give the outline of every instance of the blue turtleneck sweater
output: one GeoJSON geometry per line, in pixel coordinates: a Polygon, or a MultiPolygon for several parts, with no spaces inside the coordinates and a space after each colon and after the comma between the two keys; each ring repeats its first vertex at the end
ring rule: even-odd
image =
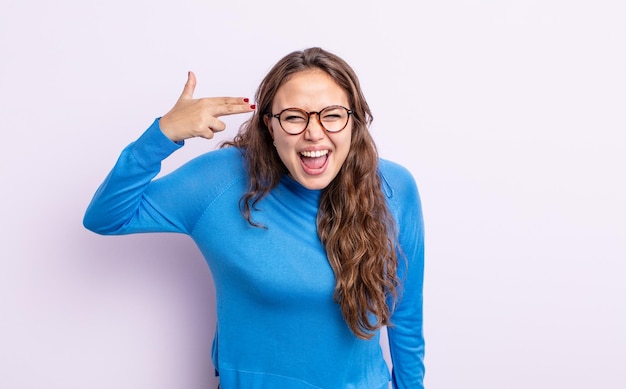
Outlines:
{"type": "Polygon", "coordinates": [[[209,265],[216,286],[217,326],[213,347],[213,359],[223,389],[313,389],[383,389],[392,380],[394,388],[418,389],[423,387],[424,363],[424,342],[422,333],[423,227],[420,201],[414,179],[406,169],[392,162],[380,160],[379,169],[383,179],[383,189],[397,224],[400,245],[409,265],[398,267],[402,278],[401,295],[392,317],[388,333],[393,372],[390,376],[380,345],[379,332],[370,340],[359,339],[350,331],[333,296],[335,278],[315,229],[320,191],[307,189],[285,174],[278,186],[259,202],[252,219],[267,228],[252,227],[240,213],[240,198],[247,188],[248,178],[240,150],[232,147],[209,152],[192,160],[168,175],[155,179],[161,168],[161,161],[183,145],[169,140],[161,131],[157,119],[139,139],[124,149],[114,167],[97,191],[86,212],[83,222],[86,228],[100,234],[114,235],[147,232],[171,232],[187,234],[194,240],[209,265]]]}

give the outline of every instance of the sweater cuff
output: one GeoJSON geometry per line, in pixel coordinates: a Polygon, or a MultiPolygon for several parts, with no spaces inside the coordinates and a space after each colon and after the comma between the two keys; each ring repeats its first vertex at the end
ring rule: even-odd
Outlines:
{"type": "Polygon", "coordinates": [[[147,167],[157,163],[159,163],[184,145],[184,141],[178,142],[174,142],[167,137],[160,129],[159,120],[161,118],[156,118],[152,124],[131,146],[133,155],[141,165],[147,167]]]}

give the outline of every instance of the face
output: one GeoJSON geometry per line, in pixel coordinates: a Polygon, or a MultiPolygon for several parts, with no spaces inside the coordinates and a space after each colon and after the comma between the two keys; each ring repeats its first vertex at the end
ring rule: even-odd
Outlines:
{"type": "MultiPolygon", "coordinates": [[[[352,120],[350,116],[347,126],[339,132],[329,133],[320,124],[317,113],[310,116],[308,125],[302,134],[292,135],[285,132],[281,127],[278,119],[265,117],[266,124],[274,140],[275,146],[282,161],[287,168],[291,177],[308,189],[314,190],[326,188],[337,175],[347,156],[350,148],[352,129],[352,120]]],[[[350,109],[349,101],[346,93],[328,74],[320,69],[302,71],[294,74],[278,90],[272,104],[272,113],[276,114],[287,108],[301,108],[308,112],[317,112],[329,106],[340,105],[350,109]]]]}

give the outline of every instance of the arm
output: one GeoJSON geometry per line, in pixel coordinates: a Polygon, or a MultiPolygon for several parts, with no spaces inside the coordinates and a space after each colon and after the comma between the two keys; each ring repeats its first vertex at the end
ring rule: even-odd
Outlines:
{"type": "Polygon", "coordinates": [[[173,108],[159,120],[155,121],[149,129],[136,141],[124,149],[114,167],[97,191],[88,207],[83,220],[84,227],[100,234],[124,234],[136,232],[187,232],[186,218],[193,209],[193,202],[184,200],[183,195],[194,195],[185,189],[193,185],[193,176],[189,174],[189,169],[185,169],[167,180],[167,184],[159,185],[153,179],[160,171],[161,161],[183,145],[183,140],[194,137],[212,138],[215,131],[223,131],[226,125],[217,117],[233,114],[250,112],[256,107],[247,103],[248,99],[228,97],[193,99],[193,93],[196,83],[195,75],[189,71],[188,80],[179,99],[173,108]]]}
{"type": "Polygon", "coordinates": [[[159,121],[155,120],[142,136],[123,150],[114,167],[97,190],[88,207],[84,216],[83,223],[86,228],[94,232],[102,234],[124,234],[136,232],[179,231],[180,227],[167,223],[168,218],[149,202],[144,195],[148,187],[161,168],[161,161],[183,145],[170,141],[160,130],[159,121]]]}
{"type": "Polygon", "coordinates": [[[394,389],[422,389],[425,370],[424,363],[424,347],[422,305],[424,269],[424,236],[423,219],[419,194],[413,179],[407,171],[399,182],[403,185],[395,190],[392,200],[396,210],[395,214],[398,221],[399,231],[399,241],[404,257],[400,258],[398,272],[401,278],[402,286],[396,308],[391,319],[392,326],[388,328],[388,334],[391,357],[393,366],[392,381],[394,389]]]}

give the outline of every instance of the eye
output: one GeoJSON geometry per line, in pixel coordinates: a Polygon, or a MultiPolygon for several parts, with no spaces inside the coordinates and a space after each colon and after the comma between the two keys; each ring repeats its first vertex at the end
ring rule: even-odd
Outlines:
{"type": "Polygon", "coordinates": [[[280,117],[280,120],[285,122],[294,123],[299,123],[306,122],[307,120],[307,116],[303,113],[299,111],[293,110],[290,110],[283,112],[280,117]]]}
{"type": "Polygon", "coordinates": [[[326,122],[330,122],[339,120],[343,120],[347,114],[345,110],[341,108],[333,108],[335,107],[324,110],[321,114],[321,120],[326,122]]]}
{"type": "Polygon", "coordinates": [[[322,120],[326,121],[330,121],[337,120],[341,118],[341,115],[337,114],[325,114],[322,118],[322,120]]]}
{"type": "Polygon", "coordinates": [[[284,121],[293,122],[298,122],[307,120],[304,117],[296,115],[288,115],[290,116],[285,116],[281,119],[284,121]]]}

